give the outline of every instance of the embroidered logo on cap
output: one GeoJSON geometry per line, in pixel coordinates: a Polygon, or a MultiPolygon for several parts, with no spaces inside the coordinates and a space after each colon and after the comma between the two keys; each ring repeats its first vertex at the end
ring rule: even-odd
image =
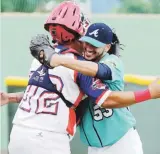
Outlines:
{"type": "Polygon", "coordinates": [[[99,29],[97,29],[92,32],[88,34],[90,35],[94,35],[94,37],[98,37],[98,33],[99,29]]]}

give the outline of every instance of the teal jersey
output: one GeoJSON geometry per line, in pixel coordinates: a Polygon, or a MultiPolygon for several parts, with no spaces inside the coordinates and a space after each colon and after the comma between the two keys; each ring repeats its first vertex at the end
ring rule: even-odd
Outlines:
{"type": "MultiPolygon", "coordinates": [[[[83,142],[89,146],[98,147],[108,146],[113,144],[117,142],[120,138],[124,136],[129,129],[135,126],[136,122],[136,121],[132,114],[129,110],[129,108],[109,109],[105,109],[100,107],[90,100],[89,101],[89,105],[82,119],[79,127],[80,129],[80,137],[83,142]]],[[[123,65],[121,61],[117,56],[113,55],[106,54],[100,61],[100,63],[103,63],[109,66],[112,72],[112,79],[111,81],[107,80],[103,80],[103,83],[107,84],[108,87],[113,91],[123,91],[124,89],[124,82],[123,78],[124,74],[124,70],[123,65]]]]}

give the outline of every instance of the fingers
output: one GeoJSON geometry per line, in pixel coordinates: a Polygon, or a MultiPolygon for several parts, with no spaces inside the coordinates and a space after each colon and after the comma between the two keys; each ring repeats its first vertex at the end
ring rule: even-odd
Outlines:
{"type": "Polygon", "coordinates": [[[40,56],[39,54],[40,58],[42,58],[44,57],[44,51],[40,51],[40,56]]]}
{"type": "Polygon", "coordinates": [[[44,51],[40,51],[39,57],[39,61],[43,64],[44,60],[44,51]]]}

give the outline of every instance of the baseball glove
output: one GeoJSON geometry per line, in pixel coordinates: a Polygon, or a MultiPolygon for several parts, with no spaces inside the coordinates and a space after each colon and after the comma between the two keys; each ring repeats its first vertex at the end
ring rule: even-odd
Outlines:
{"type": "Polygon", "coordinates": [[[40,63],[49,67],[50,68],[54,68],[50,66],[50,61],[53,54],[56,54],[55,50],[51,45],[49,41],[49,39],[47,35],[41,34],[39,34],[33,37],[32,38],[30,42],[30,48],[29,46],[32,56],[37,59],[40,63]]]}

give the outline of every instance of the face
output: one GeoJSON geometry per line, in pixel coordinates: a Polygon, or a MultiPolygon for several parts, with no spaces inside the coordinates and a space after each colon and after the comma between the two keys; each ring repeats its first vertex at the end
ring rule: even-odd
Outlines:
{"type": "Polygon", "coordinates": [[[71,48],[75,50],[81,54],[88,60],[97,61],[100,59],[104,52],[106,52],[110,49],[110,45],[106,45],[98,48],[88,43],[79,41],[80,40],[76,40],[73,34],[67,31],[62,27],[58,25],[59,26],[52,26],[52,25],[49,27],[49,31],[53,39],[56,40],[57,43],[65,46],[66,47],[71,48]]]}
{"type": "Polygon", "coordinates": [[[83,43],[81,42],[77,39],[75,39],[75,36],[71,33],[67,31],[61,26],[57,25],[58,26],[54,26],[50,25],[49,27],[49,31],[53,39],[54,40],[59,44],[64,45],[66,47],[71,48],[79,52],[80,53],[82,53],[83,49],[83,43]]]}
{"type": "Polygon", "coordinates": [[[106,50],[106,46],[97,48],[97,47],[94,46],[88,43],[84,43],[84,48],[83,46],[84,50],[84,57],[88,60],[98,60],[103,54],[106,50]]]}

